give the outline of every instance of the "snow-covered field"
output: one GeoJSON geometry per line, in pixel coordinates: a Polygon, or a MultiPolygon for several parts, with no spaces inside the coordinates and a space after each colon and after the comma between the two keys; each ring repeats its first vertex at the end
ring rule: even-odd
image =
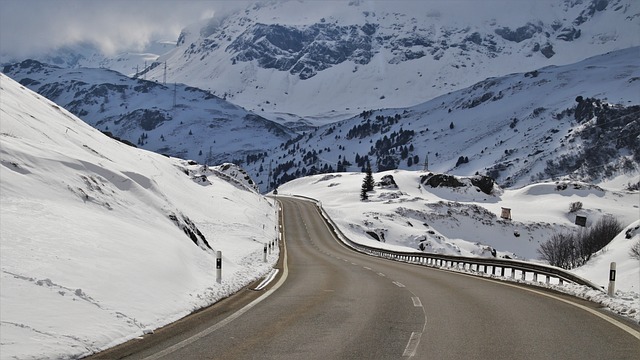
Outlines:
{"type": "MultiPolygon", "coordinates": [[[[425,251],[453,255],[490,257],[494,248],[498,257],[506,256],[523,260],[540,262],[537,248],[555,232],[579,231],[579,227],[574,224],[576,215],[587,216],[587,227],[604,216],[612,216],[620,221],[625,228],[606,248],[595,254],[586,265],[572,270],[576,274],[607,289],[610,263],[617,262],[616,298],[612,299],[600,292],[571,284],[557,289],[601,303],[622,314],[640,321],[640,261],[631,257],[629,251],[640,239],[640,192],[606,188],[577,182],[558,182],[534,184],[519,189],[507,190],[496,187],[490,196],[470,185],[454,189],[442,187],[434,188],[420,184],[420,178],[428,172],[394,170],[373,175],[376,182],[386,175],[392,176],[398,188],[376,186],[374,191],[370,192],[368,201],[360,201],[360,191],[364,173],[343,173],[319,175],[297,179],[278,188],[279,194],[303,195],[319,200],[327,213],[350,240],[370,246],[402,251],[417,250],[423,244],[425,251]],[[582,202],[583,208],[575,213],[569,213],[569,207],[572,202],[582,202]],[[511,209],[511,220],[501,219],[502,207],[511,209]],[[373,233],[383,241],[374,240],[373,233]]],[[[625,184],[633,179],[619,178],[617,184],[625,184]]]]}
{"type": "Polygon", "coordinates": [[[207,169],[180,160],[133,148],[109,138],[56,105],[0,74],[0,253],[1,273],[0,339],[2,359],[78,358],[117,344],[174,321],[235,292],[269,272],[279,255],[274,252],[263,262],[263,244],[276,238],[274,203],[244,185],[241,173],[237,183],[220,174],[222,167],[207,169]],[[216,251],[223,251],[222,283],[216,283],[216,251]],[[198,244],[182,229],[189,228],[198,244]]]}

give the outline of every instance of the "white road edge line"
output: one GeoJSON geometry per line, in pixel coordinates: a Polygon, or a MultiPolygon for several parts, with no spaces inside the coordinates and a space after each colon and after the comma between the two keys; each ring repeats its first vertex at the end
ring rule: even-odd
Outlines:
{"type": "MultiPolygon", "coordinates": [[[[496,283],[501,285],[508,286],[527,291],[554,299],[577,307],[594,315],[606,321],[628,333],[632,336],[640,340],[640,333],[632,328],[617,320],[590,308],[585,306],[557,296],[514,284],[504,281],[496,281],[494,280],[458,272],[452,271],[450,273],[471,277],[475,279],[496,283]]],[[[444,269],[434,269],[441,271],[448,271],[444,269]]]]}
{"type": "MultiPolygon", "coordinates": [[[[286,246],[283,246],[283,272],[282,276],[276,284],[262,295],[236,312],[232,314],[218,323],[186,339],[150,356],[143,358],[143,360],[152,360],[159,359],[195,342],[196,341],[207,336],[208,335],[230,323],[234,320],[239,317],[264,300],[279,288],[284,282],[288,276],[287,255],[286,246]]],[[[282,231],[282,241],[286,244],[284,233],[282,231]]]]}
{"type": "Polygon", "coordinates": [[[549,294],[532,289],[529,289],[524,287],[520,287],[507,283],[502,284],[504,285],[511,286],[538,294],[544,296],[549,297],[562,302],[572,305],[590,313],[606,321],[628,333],[632,336],[640,340],[640,332],[639,332],[624,324],[612,318],[590,308],[580,304],[549,294]]]}
{"type": "Polygon", "coordinates": [[[256,287],[253,289],[257,291],[261,290],[269,284],[275,277],[278,274],[279,270],[280,269],[272,269],[272,270],[268,276],[256,287]]]}
{"type": "Polygon", "coordinates": [[[420,332],[412,332],[412,333],[405,349],[402,356],[405,357],[413,357],[415,354],[418,346],[420,342],[420,340],[422,333],[420,332]]]}

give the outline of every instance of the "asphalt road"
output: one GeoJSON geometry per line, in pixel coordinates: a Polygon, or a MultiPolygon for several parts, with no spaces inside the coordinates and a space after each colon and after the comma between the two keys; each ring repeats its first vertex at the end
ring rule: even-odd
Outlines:
{"type": "Polygon", "coordinates": [[[262,292],[247,290],[204,311],[146,337],[101,354],[95,358],[160,359],[396,359],[408,357],[425,359],[640,359],[640,327],[608,314],[591,303],[560,294],[451,272],[375,258],[357,253],[337,242],[312,203],[280,197],[283,208],[284,237],[287,251],[287,266],[279,264],[285,276],[262,292]]]}

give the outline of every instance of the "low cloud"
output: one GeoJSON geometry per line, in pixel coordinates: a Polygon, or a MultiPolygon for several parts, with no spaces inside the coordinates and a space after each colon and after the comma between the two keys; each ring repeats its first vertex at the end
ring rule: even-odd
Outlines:
{"type": "Polygon", "coordinates": [[[142,50],[150,40],[176,40],[181,30],[187,25],[222,12],[227,12],[247,5],[248,1],[230,1],[196,0],[182,1],[168,0],[0,0],[0,54],[20,58],[54,49],[83,43],[95,46],[107,54],[113,54],[126,50],[142,50]]]}

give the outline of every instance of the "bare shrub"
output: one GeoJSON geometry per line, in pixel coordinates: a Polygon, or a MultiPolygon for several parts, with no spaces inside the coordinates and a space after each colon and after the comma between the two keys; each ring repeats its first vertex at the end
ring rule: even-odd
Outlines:
{"type": "Polygon", "coordinates": [[[582,263],[584,263],[590,259],[592,254],[602,249],[612,241],[624,228],[618,220],[610,216],[604,216],[597,223],[581,234],[578,246],[580,252],[579,256],[583,260],[582,263]]]}
{"type": "Polygon", "coordinates": [[[602,218],[594,225],[591,228],[583,230],[577,234],[565,233],[555,233],[547,242],[543,243],[537,251],[540,255],[541,259],[548,261],[550,265],[568,269],[583,265],[591,258],[594,253],[603,249],[616,236],[624,229],[619,221],[612,217],[607,216],[602,218]]]}
{"type": "Polygon", "coordinates": [[[572,266],[572,259],[574,251],[574,235],[570,233],[554,233],[548,241],[540,245],[540,248],[537,250],[543,260],[548,261],[550,265],[566,269],[570,269],[572,266]]]}
{"type": "Polygon", "coordinates": [[[640,260],[640,239],[639,242],[638,240],[634,246],[630,249],[629,254],[632,258],[639,260],[640,260]]]}
{"type": "Polygon", "coordinates": [[[578,201],[576,202],[574,202],[570,203],[569,211],[570,213],[574,213],[582,209],[583,207],[583,206],[582,202],[578,201]]]}

